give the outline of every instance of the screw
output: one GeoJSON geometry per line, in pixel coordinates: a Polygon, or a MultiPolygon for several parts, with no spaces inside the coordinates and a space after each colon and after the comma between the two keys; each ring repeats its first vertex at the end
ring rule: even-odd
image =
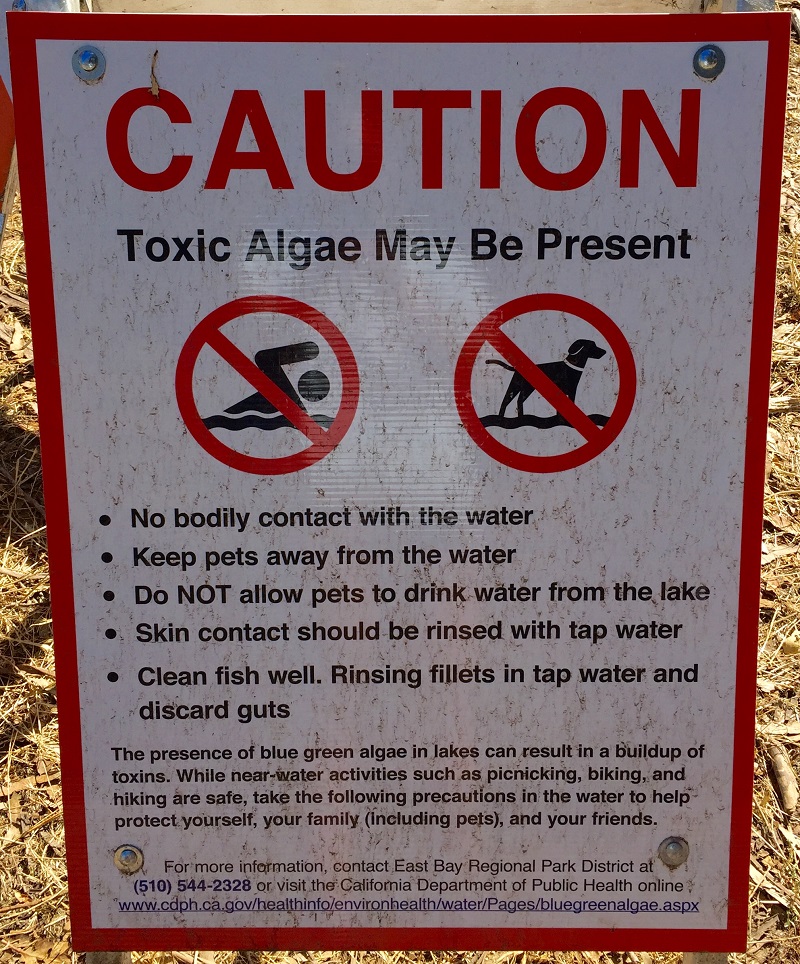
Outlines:
{"type": "Polygon", "coordinates": [[[114,853],[114,863],[118,870],[126,874],[132,874],[137,872],[143,867],[144,859],[144,854],[139,848],[132,845],[125,845],[116,849],[114,853]]]}
{"type": "Polygon", "coordinates": [[[106,59],[102,52],[94,46],[86,45],[73,52],[72,65],[74,73],[85,82],[94,82],[100,80],[106,71],[106,59]]]}
{"type": "Polygon", "coordinates": [[[686,862],[689,855],[689,845],[685,839],[678,837],[668,837],[659,845],[658,852],[659,859],[668,867],[677,867],[686,862]]]}
{"type": "Polygon", "coordinates": [[[91,73],[97,69],[99,62],[99,58],[96,51],[87,48],[82,50],[78,54],[78,62],[82,70],[83,70],[87,73],[91,73]]]}
{"type": "Polygon", "coordinates": [[[702,79],[711,80],[715,79],[723,70],[725,66],[725,55],[721,48],[715,45],[705,45],[696,51],[693,60],[693,67],[695,74],[702,79]]]}

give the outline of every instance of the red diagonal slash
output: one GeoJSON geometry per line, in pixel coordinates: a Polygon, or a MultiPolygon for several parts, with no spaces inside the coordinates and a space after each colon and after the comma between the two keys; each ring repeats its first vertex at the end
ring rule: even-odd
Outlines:
{"type": "Polygon", "coordinates": [[[325,444],[327,432],[290,398],[286,395],[259,369],[257,365],[232,342],[218,330],[207,333],[207,343],[214,350],[263,396],[271,404],[314,444],[325,444]]]}
{"type": "Polygon", "coordinates": [[[486,334],[486,341],[511,364],[545,399],[554,408],[588,441],[597,437],[602,431],[567,395],[560,390],[550,378],[516,346],[501,330],[497,329],[486,334]]]}

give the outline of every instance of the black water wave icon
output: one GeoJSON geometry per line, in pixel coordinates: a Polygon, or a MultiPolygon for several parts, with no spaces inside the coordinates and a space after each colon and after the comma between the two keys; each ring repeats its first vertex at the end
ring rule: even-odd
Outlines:
{"type": "MultiPolygon", "coordinates": [[[[508,417],[496,415],[488,415],[480,418],[480,422],[486,427],[499,427],[509,429],[515,429],[527,426],[539,429],[549,429],[561,426],[574,427],[561,413],[545,417],[530,415],[525,415],[513,417],[508,417]]],[[[587,416],[590,421],[602,428],[609,420],[609,416],[598,414],[592,414],[587,416]]]]}
{"type": "MultiPolygon", "coordinates": [[[[254,428],[266,431],[270,431],[281,428],[297,428],[286,416],[280,414],[267,418],[254,413],[250,413],[239,418],[233,418],[223,414],[209,417],[203,420],[203,424],[209,429],[222,428],[232,431],[239,431],[249,428],[254,428]]],[[[333,422],[335,418],[325,415],[319,415],[310,414],[309,417],[315,422],[327,430],[333,422]]]]}

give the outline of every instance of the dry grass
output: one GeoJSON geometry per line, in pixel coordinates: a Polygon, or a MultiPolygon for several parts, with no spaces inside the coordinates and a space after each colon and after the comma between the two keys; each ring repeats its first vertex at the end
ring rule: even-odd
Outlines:
{"type": "MultiPolygon", "coordinates": [[[[0,530],[3,540],[0,550],[0,809],[0,961],[44,962],[79,961],[70,944],[60,783],[55,680],[49,612],[49,588],[42,498],[34,369],[30,347],[25,257],[19,213],[12,217],[0,261],[0,530]]],[[[800,813],[795,773],[800,772],[800,410],[800,46],[792,44],[775,333],[764,530],[758,712],[751,882],[751,934],[747,954],[732,956],[738,962],[800,962],[800,813]]],[[[680,955],[633,953],[453,952],[436,953],[370,952],[216,953],[216,964],[366,964],[536,964],[557,961],[561,964],[673,964],[680,955]]],[[[132,960],[155,964],[199,964],[215,955],[175,952],[134,954],[132,960]]]]}

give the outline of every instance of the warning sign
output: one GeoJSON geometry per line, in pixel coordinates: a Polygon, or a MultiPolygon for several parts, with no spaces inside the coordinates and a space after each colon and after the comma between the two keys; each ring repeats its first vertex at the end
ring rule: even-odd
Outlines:
{"type": "MultiPolygon", "coordinates": [[[[199,444],[221,462],[241,471],[269,475],[276,475],[299,471],[329,454],[342,438],[352,422],[358,403],[358,376],[356,362],[346,340],[329,319],[309,306],[285,297],[252,297],[238,300],[214,311],[192,332],[179,358],[176,379],[177,400],[187,427],[199,444]],[[309,326],[318,338],[260,348],[251,361],[221,329],[234,319],[257,313],[289,315],[309,326]],[[216,353],[222,363],[234,369],[248,385],[246,397],[218,413],[203,418],[199,412],[196,392],[202,397],[204,385],[194,385],[196,366],[204,347],[216,353]],[[240,451],[227,441],[227,433],[254,432],[274,432],[280,429],[296,430],[306,444],[297,452],[283,457],[262,458],[240,451]],[[326,373],[315,368],[303,370],[294,387],[289,375],[291,368],[317,359],[320,353],[319,338],[333,350],[340,370],[341,399],[335,416],[308,414],[307,405],[316,405],[330,396],[331,384],[326,373]],[[221,429],[221,437],[211,433],[215,429],[221,429]]],[[[270,330],[261,328],[259,337],[271,340],[270,330]]]]}
{"type": "Polygon", "coordinates": [[[788,28],[782,15],[585,18],[579,44],[569,17],[53,17],[31,13],[9,18],[49,525],[73,938],[81,949],[203,947],[741,949],[745,939],[762,486],[788,28]]]}
{"type": "Polygon", "coordinates": [[[603,312],[573,297],[554,295],[534,295],[520,298],[493,311],[475,330],[467,340],[456,367],[456,399],[463,422],[476,444],[498,461],[522,471],[549,472],[571,469],[593,458],[614,441],[626,422],[634,402],[636,371],[631,350],[619,328],[603,312]],[[508,320],[539,311],[561,311],[578,316],[595,328],[603,343],[611,346],[618,373],[616,399],[610,415],[585,413],[575,401],[587,363],[604,358],[609,351],[592,338],[578,338],[570,344],[563,360],[535,364],[501,329],[508,320]],[[526,427],[541,431],[562,427],[571,428],[581,436],[582,444],[557,455],[528,454],[510,448],[487,431],[490,426],[510,431],[526,427]],[[488,346],[503,357],[486,359],[486,364],[500,366],[511,374],[497,414],[478,416],[475,410],[471,385],[476,359],[484,346],[488,346]],[[554,412],[546,417],[525,413],[525,403],[537,391],[551,406],[554,412]]]}

